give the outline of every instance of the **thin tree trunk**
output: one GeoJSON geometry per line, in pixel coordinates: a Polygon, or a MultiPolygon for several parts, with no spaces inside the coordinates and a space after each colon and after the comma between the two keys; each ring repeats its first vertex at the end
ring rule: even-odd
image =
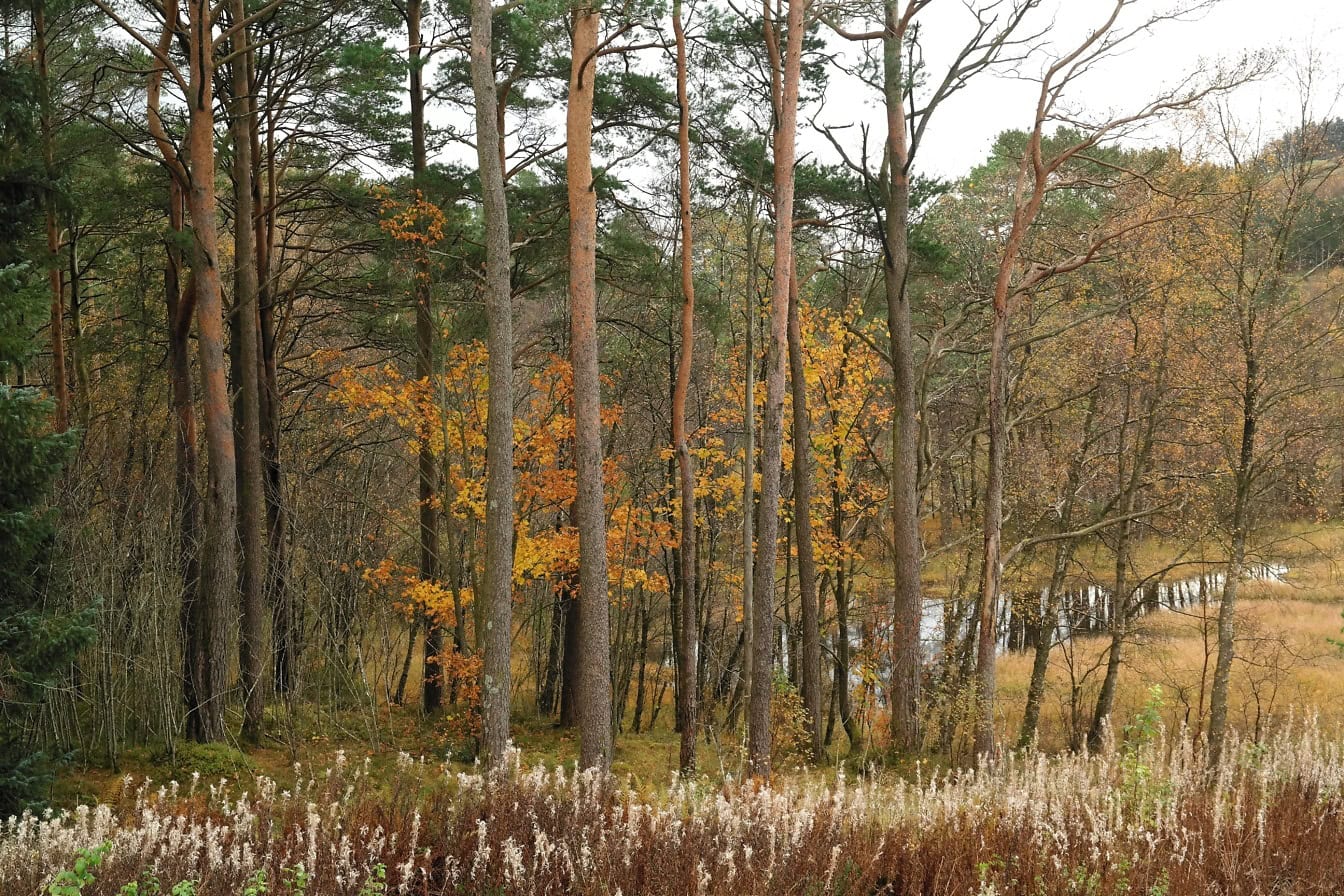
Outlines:
{"type": "Polygon", "coordinates": [[[686,407],[693,362],[695,297],[694,289],[690,167],[690,112],[687,83],[686,39],[681,19],[682,1],[673,0],[672,19],[676,45],[676,72],[679,113],[678,140],[679,162],[680,268],[683,301],[680,325],[680,343],[672,405],[672,434],[679,472],[680,518],[679,554],[681,594],[680,607],[680,647],[678,655],[678,726],[681,732],[679,766],[683,774],[693,774],[696,766],[698,671],[698,640],[696,580],[695,474],[686,431],[686,407]]]}
{"type": "MultiPolygon", "coordinates": [[[[243,701],[242,736],[245,742],[256,743],[261,737],[265,703],[263,684],[266,663],[264,586],[266,577],[265,492],[261,445],[258,285],[255,244],[252,146],[247,103],[251,90],[247,61],[250,51],[245,28],[233,37],[231,72],[231,104],[235,211],[234,220],[234,311],[237,321],[238,396],[237,463],[239,512],[238,521],[241,555],[239,584],[242,606],[239,648],[239,660],[243,701]]],[[[242,22],[247,14],[242,0],[233,0],[231,14],[235,23],[242,22]]]]}
{"type": "MultiPolygon", "coordinates": [[[[408,38],[409,76],[409,98],[412,144],[412,170],[417,202],[424,199],[427,152],[423,74],[426,56],[422,36],[423,0],[408,0],[405,10],[408,38]]],[[[427,440],[421,440],[418,458],[419,563],[418,576],[426,582],[438,582],[440,577],[438,507],[438,465],[427,440]]],[[[414,284],[416,351],[416,377],[423,381],[431,380],[435,372],[434,353],[434,324],[431,303],[431,276],[427,256],[421,250],[416,261],[414,284]]],[[[427,714],[437,711],[443,703],[443,684],[438,658],[443,646],[443,632],[439,623],[426,617],[426,625],[422,696],[422,707],[427,714]]]]}
{"type": "Polygon", "coordinates": [[[766,41],[771,60],[773,105],[775,112],[774,143],[774,199],[775,229],[772,290],[762,448],[762,481],[760,503],[760,551],[756,563],[753,596],[753,676],[748,715],[748,764],[753,777],[770,776],[771,748],[770,706],[773,687],[774,595],[778,543],[789,288],[793,257],[792,247],[796,119],[800,79],[805,0],[788,0],[786,43],[782,59],[769,1],[763,5],[766,41]]]}
{"type": "MultiPolygon", "coordinates": [[[[748,642],[741,661],[741,672],[732,697],[726,726],[732,730],[736,727],[737,715],[744,702],[743,695],[751,694],[754,642],[746,636],[751,629],[754,617],[754,563],[755,547],[754,524],[756,501],[755,477],[756,463],[755,430],[755,352],[754,339],[756,318],[758,312],[755,288],[755,254],[749,249],[747,255],[749,268],[744,353],[745,358],[743,491],[742,502],[743,579],[742,617],[743,639],[748,642]]],[[[751,243],[754,230],[754,217],[748,225],[747,240],[751,243]]]]}
{"type": "MultiPolygon", "coordinates": [[[[55,207],[55,192],[50,188],[44,191],[45,230],[48,256],[52,361],[52,377],[56,404],[54,421],[56,431],[65,432],[70,426],[70,401],[64,339],[64,295],[60,255],[61,242],[55,207]]],[[[44,167],[47,177],[52,180],[56,177],[54,154],[54,124],[49,81],[46,0],[33,0],[31,11],[34,34],[34,45],[39,95],[39,127],[44,167]]]]}
{"type": "Polygon", "coordinates": [[[181,282],[182,257],[174,236],[180,235],[184,227],[183,195],[175,179],[169,181],[169,224],[171,235],[165,242],[165,301],[168,325],[168,365],[170,384],[170,403],[174,421],[176,514],[177,518],[177,563],[180,580],[180,603],[179,622],[183,655],[183,695],[188,739],[206,741],[205,721],[202,716],[202,696],[209,693],[209,662],[206,624],[199,596],[200,574],[199,554],[202,523],[201,495],[197,487],[199,460],[190,353],[191,324],[196,296],[193,279],[189,274],[184,289],[181,282]]]}
{"type": "MultiPolygon", "coordinates": [[[[1074,539],[1062,539],[1056,545],[1054,560],[1034,647],[1034,655],[1023,719],[1018,738],[1018,746],[1024,748],[1032,744],[1036,737],[1052,647],[1058,622],[1059,599],[1068,567],[1073,555],[1076,543],[1074,539]]],[[[1099,386],[1090,393],[1079,449],[1071,456],[1057,530],[1062,533],[1071,529],[1083,467],[1088,449],[1092,445],[1091,433],[1101,391],[1099,386]]]]}
{"type": "Polygon", "coordinates": [[[485,298],[488,333],[487,479],[486,488],[484,622],[482,689],[483,745],[487,765],[500,763],[509,743],[514,517],[513,452],[513,349],[509,227],[502,161],[502,145],[492,49],[492,0],[471,0],[471,68],[477,127],[477,150],[485,220],[486,256],[485,298]]]}
{"type": "Polygon", "coordinates": [[[570,218],[569,253],[570,350],[574,378],[576,497],[579,549],[581,617],[580,648],[582,652],[579,687],[580,767],[609,770],[613,750],[609,604],[600,407],[600,384],[596,322],[596,272],[597,210],[591,151],[594,94],[600,15],[596,9],[576,7],[573,11],[571,70],[567,116],[567,181],[570,218]]]}
{"type": "MultiPolygon", "coordinates": [[[[260,360],[261,445],[265,486],[267,535],[265,597],[272,614],[273,685],[277,694],[289,696],[293,691],[297,672],[298,630],[293,597],[289,588],[289,513],[284,487],[281,451],[282,422],[278,370],[278,344],[275,319],[276,293],[270,276],[274,233],[274,204],[276,200],[276,168],[273,143],[268,142],[263,156],[256,89],[247,96],[247,123],[252,149],[253,212],[258,289],[257,293],[260,360]]],[[[248,54],[250,80],[254,80],[253,65],[255,54],[248,54]]]]}
{"type": "Polygon", "coordinates": [[[812,537],[811,514],[813,491],[813,463],[810,414],[808,406],[799,309],[799,288],[795,259],[789,293],[788,348],[792,397],[793,481],[795,526],[797,543],[800,607],[800,655],[799,673],[802,702],[808,714],[808,725],[813,761],[820,761],[823,755],[821,707],[821,660],[819,608],[816,567],[812,537]]]}
{"type": "Polygon", "coordinates": [[[212,8],[208,0],[187,0],[189,73],[187,152],[190,168],[187,202],[194,236],[192,269],[196,293],[197,336],[202,385],[202,405],[208,470],[201,561],[200,598],[207,627],[209,686],[200,695],[203,740],[221,740],[225,735],[223,695],[228,672],[228,619],[232,616],[237,578],[235,544],[238,502],[233,418],[230,406],[225,364],[223,298],[218,256],[215,185],[213,66],[214,41],[212,8]]]}
{"type": "Polygon", "coordinates": [[[886,35],[883,41],[884,89],[887,124],[887,173],[883,272],[894,388],[890,490],[892,538],[893,608],[891,707],[890,725],[893,745],[904,751],[919,748],[918,712],[922,669],[920,634],[922,607],[918,482],[919,428],[910,304],[907,289],[908,269],[909,161],[904,100],[906,87],[903,60],[904,35],[898,0],[887,0],[885,8],[886,35]]]}
{"type": "Polygon", "coordinates": [[[1227,725],[1231,667],[1235,654],[1236,603],[1241,575],[1244,568],[1249,521],[1250,499],[1257,427],[1258,393],[1258,359],[1253,349],[1248,348],[1242,402],[1243,424],[1236,476],[1236,490],[1233,507],[1231,548],[1218,615],[1217,654],[1210,691],[1208,740],[1210,765],[1216,765],[1221,760],[1227,725]]]}
{"type": "Polygon", "coordinates": [[[1006,419],[1007,339],[1008,317],[1006,272],[1001,275],[1003,302],[996,291],[991,338],[988,408],[988,464],[986,474],[984,511],[984,552],[977,620],[976,663],[977,695],[977,714],[974,739],[974,750],[978,758],[993,750],[996,676],[996,622],[1000,595],[1002,511],[1006,419]]]}

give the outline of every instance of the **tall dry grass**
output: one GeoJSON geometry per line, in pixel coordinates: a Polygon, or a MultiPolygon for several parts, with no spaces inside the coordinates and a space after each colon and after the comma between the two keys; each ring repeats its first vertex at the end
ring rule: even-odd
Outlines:
{"type": "Polygon", "coordinates": [[[79,892],[93,896],[122,893],[135,880],[141,894],[191,881],[194,894],[490,894],[986,894],[1338,894],[1344,872],[1344,754],[1341,740],[1308,723],[1282,730],[1259,745],[1238,741],[1212,773],[1187,737],[1165,735],[1150,716],[1128,742],[1100,756],[1019,754],[975,772],[918,772],[908,781],[874,776],[819,785],[681,782],[654,798],[596,774],[514,765],[496,775],[458,774],[407,757],[386,781],[343,762],[286,790],[271,781],[159,786],[128,781],[119,802],[51,816],[12,818],[0,828],[0,893],[43,894],[83,850],[101,848],[101,861],[79,892]]]}

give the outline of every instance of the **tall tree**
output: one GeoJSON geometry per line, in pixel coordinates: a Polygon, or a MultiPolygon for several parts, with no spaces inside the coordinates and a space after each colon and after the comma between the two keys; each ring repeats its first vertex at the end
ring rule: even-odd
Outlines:
{"type": "Polygon", "coordinates": [[[788,357],[792,404],[792,438],[793,450],[792,473],[794,516],[799,574],[801,662],[799,672],[800,691],[807,718],[810,751],[814,762],[822,758],[820,619],[811,514],[813,500],[814,460],[799,307],[799,280],[795,266],[790,277],[788,311],[788,357]]]}
{"type": "MultiPolygon", "coordinates": [[[[220,740],[225,736],[224,709],[228,663],[228,622],[235,604],[237,570],[235,546],[238,504],[234,427],[225,364],[223,292],[219,263],[214,132],[215,122],[214,86],[218,62],[215,52],[217,41],[232,36],[228,27],[216,37],[218,9],[205,0],[186,0],[186,22],[180,20],[181,7],[173,0],[165,6],[161,37],[153,42],[102,0],[93,3],[153,56],[146,103],[148,128],[165,165],[183,193],[191,222],[191,276],[202,393],[202,414],[208,470],[200,553],[196,612],[187,616],[197,629],[189,640],[201,639],[199,680],[189,683],[189,732],[202,741],[220,740]],[[181,150],[169,135],[159,107],[163,77],[170,77],[187,101],[186,131],[181,150]],[[188,65],[184,73],[169,52],[178,37],[183,41],[188,65]]],[[[246,19],[230,24],[235,33],[245,27],[246,19]]]]}
{"type": "MultiPolygon", "coordinates": [[[[1100,61],[1113,55],[1131,39],[1164,21],[1180,17],[1180,10],[1150,17],[1138,27],[1118,27],[1119,18],[1136,0],[1114,0],[1105,19],[1071,50],[1050,60],[1040,77],[1032,125],[1023,142],[1016,173],[1008,223],[993,276],[987,406],[987,461],[984,487],[981,586],[976,609],[976,717],[974,749],[980,757],[994,748],[997,623],[1003,560],[1002,541],[1005,458],[1008,442],[1007,399],[1010,355],[1009,324],[1014,306],[1054,277],[1083,268],[1119,238],[1148,226],[1154,220],[1143,212],[1126,215],[1082,235],[1076,253],[1059,252],[1053,261],[1026,258],[1025,247],[1048,194],[1067,187],[1074,179],[1065,176],[1066,166],[1108,139],[1158,115],[1185,108],[1244,81],[1247,71],[1222,72],[1161,94],[1132,112],[1061,132],[1047,142],[1045,129],[1060,113],[1059,106],[1069,88],[1100,61]]],[[[1114,194],[1123,183],[1147,183],[1121,166],[1109,188],[1114,194]]],[[[1085,173],[1079,183],[1095,183],[1085,173]]]]}
{"type": "Polygon", "coordinates": [[[672,19],[676,48],[676,76],[679,113],[678,134],[678,198],[680,222],[680,272],[683,301],[680,323],[680,342],[672,404],[672,437],[678,465],[680,500],[680,532],[679,547],[681,595],[677,693],[681,736],[679,766],[684,774],[694,773],[696,763],[699,632],[696,587],[696,518],[695,473],[686,430],[686,405],[691,379],[695,333],[695,306],[690,161],[690,112],[687,79],[686,37],[682,20],[682,0],[673,0],[672,19]]]}
{"type": "Polygon", "coordinates": [[[482,193],[486,250],[485,296],[488,336],[487,485],[486,490],[484,623],[482,685],[483,746],[487,763],[500,763],[509,742],[514,520],[513,429],[513,332],[508,209],[504,187],[503,148],[492,46],[493,10],[491,0],[472,0],[470,58],[477,127],[476,145],[482,193]]]}
{"type": "Polygon", "coordinates": [[[753,675],[748,714],[748,763],[753,776],[769,777],[771,759],[771,729],[770,706],[773,689],[774,595],[778,548],[786,358],[790,284],[793,264],[793,218],[797,122],[806,0],[788,0],[784,44],[782,51],[770,0],[765,0],[763,20],[771,73],[771,90],[774,113],[773,144],[774,171],[773,196],[775,222],[772,268],[772,287],[766,369],[766,398],[763,413],[759,531],[759,552],[756,558],[751,627],[753,675]]]}
{"type": "MultiPolygon", "coordinates": [[[[406,0],[405,5],[396,4],[407,28],[408,82],[412,148],[412,181],[416,202],[424,201],[427,187],[428,157],[426,111],[427,99],[424,78],[431,51],[423,39],[424,0],[406,0]]],[[[419,577],[422,581],[436,583],[440,576],[439,537],[439,469],[429,442],[421,442],[418,457],[419,577]]],[[[428,382],[435,374],[435,325],[432,304],[432,278],[428,254],[422,250],[417,254],[413,286],[415,324],[416,378],[428,382]]],[[[441,707],[444,691],[439,656],[443,648],[443,630],[439,621],[427,617],[423,669],[422,706],[426,713],[437,711],[441,707]]]]}
{"type": "Polygon", "coordinates": [[[566,125],[567,147],[566,172],[569,213],[569,284],[570,350],[574,387],[576,497],[575,502],[579,547],[580,612],[578,646],[582,658],[577,693],[581,767],[609,769],[612,756],[612,688],[610,676],[610,620],[598,358],[596,274],[597,208],[592,156],[593,109],[599,47],[600,13],[594,7],[576,6],[572,8],[571,63],[566,125]]]}
{"type": "Polygon", "coordinates": [[[265,704],[264,678],[269,654],[265,641],[266,523],[264,474],[262,452],[260,329],[256,233],[254,218],[254,170],[251,119],[251,58],[244,0],[232,0],[231,11],[230,69],[231,73],[230,128],[232,134],[234,203],[234,352],[238,426],[237,430],[238,524],[241,557],[239,583],[242,606],[239,645],[239,664],[243,694],[243,740],[255,743],[261,738],[265,704]]]}

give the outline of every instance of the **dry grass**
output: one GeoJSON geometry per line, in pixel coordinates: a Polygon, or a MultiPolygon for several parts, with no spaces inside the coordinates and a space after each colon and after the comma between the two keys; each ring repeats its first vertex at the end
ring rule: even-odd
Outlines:
{"type": "Polygon", "coordinates": [[[515,766],[488,778],[404,758],[385,782],[342,762],[285,790],[266,778],[253,781],[247,793],[203,782],[160,787],[128,781],[118,801],[46,818],[27,816],[0,825],[0,893],[43,894],[94,849],[99,859],[75,889],[55,892],[97,896],[170,892],[209,896],[380,896],[384,894],[633,894],[684,896],[695,894],[926,894],[1142,896],[1206,893],[1239,895],[1335,893],[1344,874],[1344,761],[1340,739],[1308,723],[1254,745],[1236,740],[1212,772],[1187,740],[1151,732],[1102,756],[1021,754],[976,773],[921,773],[912,780],[882,778],[778,785],[678,783],[663,795],[648,797],[606,776],[515,766]]]}
{"type": "MultiPolygon", "coordinates": [[[[1299,527],[1276,538],[1263,555],[1287,560],[1290,569],[1285,582],[1248,582],[1242,585],[1237,630],[1237,660],[1233,669],[1231,718],[1250,738],[1261,736],[1293,712],[1318,714],[1324,724],[1344,724],[1344,651],[1334,642],[1344,637],[1344,574],[1332,557],[1344,554],[1344,528],[1299,527]]],[[[1216,651],[1216,606],[1155,613],[1141,619],[1125,648],[1114,718],[1128,720],[1144,705],[1154,684],[1163,687],[1163,720],[1174,729],[1183,724],[1198,733],[1207,712],[1207,693],[1216,651]]],[[[1054,648],[1040,726],[1040,744],[1043,749],[1065,748],[1077,726],[1088,724],[1104,669],[1110,637],[1077,637],[1072,645],[1054,648]]],[[[999,727],[1008,743],[1019,729],[1033,657],[1016,652],[1001,658],[999,669],[999,727]]],[[[1160,549],[1148,548],[1153,563],[1162,563],[1160,549]]]]}

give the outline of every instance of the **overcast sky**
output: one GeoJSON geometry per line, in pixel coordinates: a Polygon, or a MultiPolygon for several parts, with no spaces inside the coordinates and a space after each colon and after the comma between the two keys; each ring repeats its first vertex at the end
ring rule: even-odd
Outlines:
{"type": "MultiPolygon", "coordinates": [[[[1314,93],[1316,114],[1344,114],[1344,105],[1335,101],[1344,60],[1344,0],[1221,0],[1193,20],[1161,23],[1152,33],[1129,41],[1124,53],[1100,66],[1068,94],[1070,106],[1092,112],[1133,110],[1163,89],[1184,83],[1194,70],[1256,50],[1270,51],[1281,62],[1280,71],[1239,90],[1230,101],[1244,127],[1272,137],[1293,124],[1298,115],[1299,94],[1291,62],[1316,52],[1324,66],[1314,93]]],[[[1019,79],[985,74],[939,111],[916,162],[923,173],[945,177],[958,176],[986,157],[994,136],[1005,129],[1030,125],[1038,86],[1019,79]]],[[[1059,50],[1071,49],[1088,29],[1103,22],[1114,0],[1051,0],[1036,20],[1037,29],[1054,20],[1048,39],[1059,50]]],[[[879,142],[884,127],[876,96],[841,78],[834,78],[815,120],[832,126],[861,121],[868,123],[879,142]]],[[[931,72],[936,72],[967,33],[968,20],[961,3],[949,0],[932,4],[923,15],[922,35],[931,72]]],[[[1146,21],[1153,12],[1170,10],[1174,0],[1142,0],[1122,20],[1132,27],[1146,21]]],[[[811,134],[802,137],[802,148],[830,156],[826,143],[811,134]]],[[[1170,142],[1181,125],[1173,123],[1151,139],[1170,142]]],[[[1023,74],[1037,74],[1043,65],[1038,61],[1023,65],[1023,74]]]]}

